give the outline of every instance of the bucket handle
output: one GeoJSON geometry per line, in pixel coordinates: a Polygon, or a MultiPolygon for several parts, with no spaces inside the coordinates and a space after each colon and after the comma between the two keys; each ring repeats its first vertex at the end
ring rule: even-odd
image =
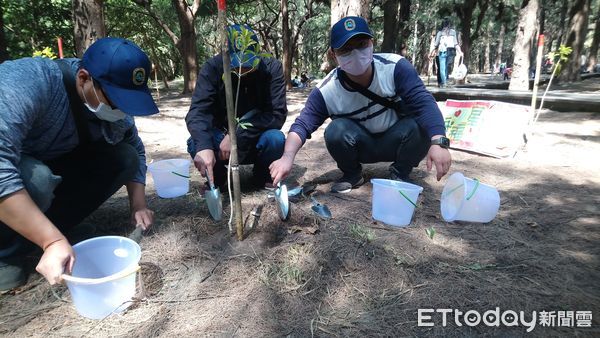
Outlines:
{"type": "Polygon", "coordinates": [[[409,197],[400,190],[397,191],[409,202],[416,208],[417,207],[416,203],[412,201],[409,197]]]}
{"type": "MultiPolygon", "coordinates": [[[[472,179],[476,182],[474,187],[472,191],[467,195],[466,200],[470,200],[474,195],[479,186],[480,182],[477,178],[472,179]]],[[[446,193],[445,193],[443,197],[446,197],[451,194],[455,191],[463,186],[463,184],[461,184],[453,188],[446,193]]]]}
{"type": "Polygon", "coordinates": [[[171,172],[171,173],[177,176],[183,177],[184,178],[188,178],[189,180],[190,176],[185,175],[177,173],[178,172],[172,171],[171,172]]]}
{"type": "Polygon", "coordinates": [[[138,272],[141,268],[139,264],[136,265],[112,275],[100,278],[89,278],[75,277],[70,275],[64,274],[61,275],[61,278],[66,281],[76,283],[76,284],[93,285],[109,282],[116,280],[121,279],[130,275],[138,272]]]}

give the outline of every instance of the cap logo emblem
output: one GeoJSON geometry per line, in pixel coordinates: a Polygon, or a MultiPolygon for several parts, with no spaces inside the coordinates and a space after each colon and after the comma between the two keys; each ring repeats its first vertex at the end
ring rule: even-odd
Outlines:
{"type": "Polygon", "coordinates": [[[143,68],[135,68],[133,71],[133,75],[132,80],[135,85],[143,85],[145,78],[145,69],[143,68]]]}
{"type": "Polygon", "coordinates": [[[244,42],[242,36],[240,36],[236,38],[235,43],[235,47],[239,52],[239,50],[243,50],[244,46],[244,42]]]}
{"type": "Polygon", "coordinates": [[[352,19],[347,19],[344,23],[344,27],[347,31],[351,31],[355,29],[356,27],[355,21],[352,19]]]}

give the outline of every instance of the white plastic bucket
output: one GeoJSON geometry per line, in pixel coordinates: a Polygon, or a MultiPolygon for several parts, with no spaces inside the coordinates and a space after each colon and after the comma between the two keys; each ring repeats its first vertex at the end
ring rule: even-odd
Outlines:
{"type": "Polygon", "coordinates": [[[190,161],[186,159],[169,159],[155,162],[149,164],[148,169],[153,178],[158,196],[165,198],[171,198],[181,196],[185,194],[189,191],[189,173],[190,161]]]}
{"type": "Polygon", "coordinates": [[[391,180],[383,179],[371,179],[373,186],[372,209],[372,215],[374,219],[393,226],[398,226],[402,227],[410,224],[412,218],[419,194],[422,192],[423,188],[413,184],[391,180]]]}
{"type": "Polygon", "coordinates": [[[463,221],[487,223],[494,219],[499,209],[500,201],[500,197],[498,191],[492,186],[484,184],[475,179],[466,178],[460,173],[455,173],[449,177],[444,187],[441,198],[441,213],[443,218],[449,222],[457,220],[463,221]]]}
{"type": "Polygon", "coordinates": [[[73,246],[76,259],[71,276],[63,276],[71,295],[75,308],[80,315],[92,319],[101,319],[113,313],[121,312],[129,306],[136,290],[136,273],[139,269],[139,263],[141,256],[140,246],[133,240],[118,236],[104,236],[85,240],[73,246]]]}

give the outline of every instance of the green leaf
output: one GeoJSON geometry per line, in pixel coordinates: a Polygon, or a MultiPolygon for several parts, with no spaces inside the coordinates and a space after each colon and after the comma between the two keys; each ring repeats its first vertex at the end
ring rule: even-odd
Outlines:
{"type": "Polygon", "coordinates": [[[426,235],[432,240],[436,233],[436,230],[432,227],[425,229],[426,235]]]}

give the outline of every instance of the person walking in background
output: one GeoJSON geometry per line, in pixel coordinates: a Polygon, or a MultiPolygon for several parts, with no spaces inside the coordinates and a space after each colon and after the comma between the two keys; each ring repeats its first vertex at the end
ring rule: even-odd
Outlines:
{"type": "Polygon", "coordinates": [[[79,224],[125,184],[129,197],[132,223],[146,229],[153,223],[153,212],[147,208],[145,194],[146,161],[144,146],[139,136],[133,117],[159,113],[147,86],[151,65],[147,55],[136,45],[130,41],[118,38],[102,38],[92,44],[80,59],[26,58],[0,63],[0,291],[9,290],[26,283],[25,257],[33,248],[31,242],[40,247],[43,253],[36,268],[51,284],[60,282],[63,272],[70,273],[76,258],[70,243],[73,232],[79,232],[79,236],[92,236],[94,231],[79,224]]]}
{"type": "Polygon", "coordinates": [[[187,127],[191,135],[187,142],[189,153],[202,176],[208,175],[207,179],[219,187],[225,186],[227,175],[226,167],[231,151],[230,133],[236,132],[239,164],[253,164],[253,182],[256,187],[272,188],[268,166],[282,155],[286,136],[280,131],[287,116],[286,89],[281,62],[275,59],[258,55],[258,37],[248,25],[237,25],[228,26],[229,37],[228,42],[232,74],[224,74],[222,54],[217,55],[206,61],[199,73],[190,108],[186,118],[187,127]],[[234,131],[228,130],[227,112],[223,76],[231,76],[234,90],[240,85],[236,116],[245,127],[238,126],[234,131]],[[238,50],[238,42],[232,40],[234,31],[242,32],[243,29],[249,31],[255,43],[245,51],[238,50]],[[253,64],[258,57],[258,64],[253,64]]]}
{"type": "Polygon", "coordinates": [[[440,88],[446,87],[449,73],[449,63],[454,63],[454,57],[456,54],[456,49],[458,46],[458,38],[455,30],[450,27],[450,22],[448,18],[445,18],[442,22],[441,29],[437,32],[435,40],[435,53],[438,57],[439,63],[439,71],[441,80],[440,84],[440,88]]]}

